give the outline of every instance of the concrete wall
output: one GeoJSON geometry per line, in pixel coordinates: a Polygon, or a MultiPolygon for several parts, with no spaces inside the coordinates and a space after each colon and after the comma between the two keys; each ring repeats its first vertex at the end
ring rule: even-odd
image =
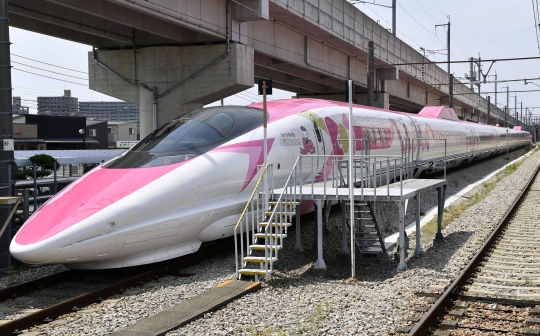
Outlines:
{"type": "MultiPolygon", "coordinates": [[[[148,47],[139,49],[137,60],[138,85],[129,84],[122,78],[94,62],[92,53],[89,53],[89,70],[90,88],[108,95],[140,105],[141,139],[153,130],[153,114],[154,94],[150,89],[156,88],[157,96],[157,127],[179,116],[199,108],[204,105],[252,87],[254,79],[254,50],[242,44],[231,44],[229,54],[225,44],[212,45],[180,47],[148,47]]],[[[134,82],[134,63],[132,51],[120,50],[99,50],[97,54],[98,59],[121,76],[134,82]]]]}

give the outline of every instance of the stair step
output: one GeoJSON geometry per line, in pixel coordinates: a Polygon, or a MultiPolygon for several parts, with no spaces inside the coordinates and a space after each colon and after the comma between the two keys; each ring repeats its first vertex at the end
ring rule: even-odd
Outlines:
{"type": "Polygon", "coordinates": [[[371,231],[355,231],[356,234],[371,235],[375,235],[378,233],[371,231]]]}
{"type": "Polygon", "coordinates": [[[354,238],[358,241],[358,240],[361,241],[370,241],[377,240],[378,242],[378,238],[376,237],[371,238],[359,237],[354,238]]]}
{"type": "Polygon", "coordinates": [[[255,237],[259,239],[260,238],[270,237],[271,236],[273,238],[285,238],[288,236],[285,234],[275,234],[261,233],[257,233],[256,232],[255,237]]]}
{"type": "Polygon", "coordinates": [[[383,252],[380,246],[367,246],[369,247],[364,247],[361,249],[361,253],[366,254],[379,254],[383,253],[383,252]]]}
{"type": "MultiPolygon", "coordinates": [[[[276,246],[275,245],[266,247],[265,245],[257,244],[253,244],[255,245],[250,245],[250,248],[253,250],[266,250],[264,249],[272,250],[276,250],[276,246]]],[[[281,249],[282,247],[283,246],[277,245],[277,250],[281,249]]]]}
{"type": "Polygon", "coordinates": [[[380,243],[376,243],[367,245],[358,244],[356,245],[360,248],[376,248],[374,247],[380,248],[380,243]]]}
{"type": "Polygon", "coordinates": [[[262,275],[264,276],[272,274],[270,270],[252,269],[240,269],[239,272],[240,274],[245,275],[262,275]]]}
{"type": "MultiPolygon", "coordinates": [[[[295,214],[295,212],[277,212],[276,210],[275,215],[278,216],[278,215],[285,216],[294,216],[295,214]]],[[[272,215],[272,212],[266,212],[266,216],[268,217],[272,215]]]]}
{"type": "Polygon", "coordinates": [[[299,202],[283,201],[282,201],[278,203],[277,201],[270,201],[269,204],[273,206],[275,206],[279,204],[284,205],[291,206],[295,206],[299,204],[299,202]]]}
{"type": "Polygon", "coordinates": [[[279,259],[275,257],[270,258],[262,257],[247,256],[249,257],[244,257],[244,261],[246,262],[255,263],[263,263],[267,261],[270,262],[270,261],[275,262],[279,259]]]}
{"type": "MultiPolygon", "coordinates": [[[[281,227],[283,228],[292,226],[292,223],[271,223],[272,227],[281,227]]],[[[262,227],[266,227],[268,224],[268,222],[261,222],[258,224],[262,227]]]]}

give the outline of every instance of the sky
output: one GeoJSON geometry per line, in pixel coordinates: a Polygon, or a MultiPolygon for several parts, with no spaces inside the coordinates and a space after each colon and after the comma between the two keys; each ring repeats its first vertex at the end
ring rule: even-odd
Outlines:
{"type": "MultiPolygon", "coordinates": [[[[398,38],[420,52],[420,47],[438,52],[427,52],[426,56],[433,61],[446,61],[446,28],[434,26],[447,23],[449,15],[451,24],[451,61],[464,61],[472,57],[486,59],[533,57],[540,56],[539,28],[535,24],[535,13],[539,13],[536,0],[402,0],[397,0],[396,21],[398,38]]],[[[31,113],[36,113],[37,96],[61,96],[64,89],[70,89],[73,96],[78,97],[80,101],[117,101],[115,98],[90,90],[87,85],[88,72],[87,53],[92,47],[15,28],[10,28],[12,71],[13,96],[22,96],[24,106],[29,106],[31,113]]],[[[511,91],[539,90],[538,92],[510,92],[510,108],[514,109],[516,99],[519,112],[522,101],[524,109],[528,107],[540,116],[540,59],[535,60],[496,62],[490,70],[488,80],[495,80],[491,75],[497,74],[497,80],[521,79],[517,82],[499,83],[497,101],[502,109],[507,103],[506,86],[511,91]],[[525,79],[538,78],[527,85],[523,84],[525,79]]],[[[370,0],[371,4],[356,3],[357,8],[389,30],[392,25],[392,9],[377,5],[391,6],[392,0],[370,0]]],[[[245,105],[261,100],[254,87],[224,100],[224,104],[245,105]]],[[[451,72],[464,83],[468,81],[464,76],[469,70],[469,64],[451,64],[451,72]]],[[[271,99],[292,98],[293,93],[275,89],[271,99]]],[[[494,83],[481,85],[481,92],[494,92],[494,83]]],[[[491,63],[483,63],[482,68],[485,75],[491,63]]],[[[439,64],[446,71],[447,64],[439,64]]],[[[490,94],[494,103],[494,94],[490,94]]]]}

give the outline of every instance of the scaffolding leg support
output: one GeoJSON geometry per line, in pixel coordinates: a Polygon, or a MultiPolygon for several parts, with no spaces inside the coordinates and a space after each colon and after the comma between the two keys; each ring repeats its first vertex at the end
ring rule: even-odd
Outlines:
{"type": "Polygon", "coordinates": [[[296,207],[296,213],[295,217],[296,225],[296,240],[294,249],[297,251],[302,251],[304,250],[302,245],[301,242],[301,236],[300,217],[300,205],[299,203],[296,207]]]}
{"type": "Polygon", "coordinates": [[[348,245],[347,234],[348,229],[347,225],[346,216],[346,203],[345,201],[341,201],[342,215],[342,246],[340,252],[344,254],[349,254],[350,252],[348,245]]]}
{"type": "Polygon", "coordinates": [[[399,264],[397,268],[397,271],[403,271],[407,269],[407,266],[405,262],[406,255],[405,254],[405,236],[404,213],[404,203],[405,202],[401,201],[398,203],[399,211],[399,228],[400,256],[399,260],[400,258],[399,264]]]}
{"type": "Polygon", "coordinates": [[[414,254],[414,256],[418,256],[422,254],[421,242],[420,241],[421,236],[420,219],[420,196],[418,193],[415,197],[416,213],[415,212],[416,220],[416,246],[414,254]]]}
{"type": "Polygon", "coordinates": [[[322,204],[322,200],[316,200],[317,210],[317,249],[318,257],[316,263],[314,267],[316,269],[322,269],[322,270],[326,269],[326,266],[323,257],[323,244],[322,235],[323,223],[322,204]]]}
{"type": "Polygon", "coordinates": [[[444,207],[444,202],[442,199],[443,190],[440,186],[438,189],[437,187],[438,197],[438,206],[437,227],[437,232],[433,243],[437,243],[441,242],[444,237],[442,233],[442,222],[444,207]]]}

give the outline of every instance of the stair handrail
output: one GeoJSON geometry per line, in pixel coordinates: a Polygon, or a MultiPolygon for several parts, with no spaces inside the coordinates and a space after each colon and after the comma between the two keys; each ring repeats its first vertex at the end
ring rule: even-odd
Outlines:
{"type": "MultiPolygon", "coordinates": [[[[298,182],[300,189],[302,185],[302,172],[300,169],[300,176],[298,181],[296,178],[297,168],[302,159],[300,155],[295,162],[287,179],[282,190],[283,190],[277,199],[276,204],[267,220],[267,224],[264,231],[266,239],[265,240],[265,261],[264,263],[266,271],[273,271],[273,261],[274,253],[276,258],[278,257],[278,240],[283,238],[277,236],[284,224],[283,219],[284,216],[279,216],[279,222],[276,222],[275,239],[273,236],[274,232],[272,232],[274,226],[272,225],[277,209],[280,213],[284,213],[282,204],[283,196],[286,195],[285,200],[285,213],[291,216],[293,204],[299,199],[296,186],[298,182]],[[290,185],[292,180],[294,185],[290,185]],[[291,199],[290,194],[294,197],[291,199]],[[270,267],[267,266],[269,262],[270,267]]],[[[286,224],[284,225],[285,235],[288,231],[288,228],[286,224]]],[[[268,280],[268,273],[266,272],[266,280],[268,280]]],[[[300,215],[299,213],[295,215],[300,215]]]]}
{"type": "MultiPolygon", "coordinates": [[[[266,174],[273,165],[270,163],[268,163],[260,173],[260,176],[254,188],[252,193],[247,202],[234,229],[235,258],[236,266],[236,277],[239,278],[239,265],[237,236],[240,232],[240,260],[243,266],[244,255],[243,242],[242,236],[243,233],[241,224],[249,208],[253,201],[254,196],[259,193],[258,192],[260,185],[264,178],[267,178],[266,174]]],[[[247,246],[249,246],[249,238],[248,233],[249,225],[247,222],[246,224],[247,246]]],[[[256,212],[260,211],[259,210],[259,204],[257,204],[256,212]]],[[[246,216],[246,223],[248,218],[246,216]]],[[[253,237],[251,241],[254,241],[253,237]]],[[[265,191],[266,193],[269,191],[265,191]]],[[[266,209],[263,210],[266,211],[266,209]]],[[[252,232],[253,235],[253,229],[252,232]]]]}

